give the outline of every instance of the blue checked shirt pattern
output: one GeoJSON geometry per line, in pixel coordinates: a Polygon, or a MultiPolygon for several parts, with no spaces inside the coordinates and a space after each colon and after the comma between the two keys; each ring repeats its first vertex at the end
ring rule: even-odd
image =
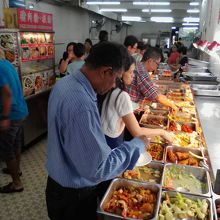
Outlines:
{"type": "Polygon", "coordinates": [[[100,117],[98,112],[96,94],[87,78],[78,70],[76,74],[72,74],[63,78],[57,82],[52,91],[49,99],[48,110],[48,148],[46,166],[49,176],[64,187],[79,188],[93,186],[103,181],[114,178],[125,170],[133,168],[139,157],[140,152],[144,151],[144,144],[138,137],[129,142],[125,142],[113,150],[107,144],[103,133],[101,127],[100,117]]]}

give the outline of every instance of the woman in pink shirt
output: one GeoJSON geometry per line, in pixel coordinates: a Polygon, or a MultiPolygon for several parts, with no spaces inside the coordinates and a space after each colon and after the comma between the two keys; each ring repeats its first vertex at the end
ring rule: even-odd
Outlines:
{"type": "Polygon", "coordinates": [[[170,55],[168,59],[168,64],[170,65],[177,64],[179,61],[180,55],[178,51],[177,52],[177,48],[176,45],[173,45],[172,49],[170,50],[172,50],[170,55]]]}

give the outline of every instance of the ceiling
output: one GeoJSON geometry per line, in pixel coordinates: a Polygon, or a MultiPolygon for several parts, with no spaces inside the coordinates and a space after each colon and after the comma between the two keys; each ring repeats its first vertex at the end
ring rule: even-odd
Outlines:
{"type": "MultiPolygon", "coordinates": [[[[121,20],[123,15],[124,16],[136,16],[141,17],[141,22],[147,21],[151,21],[151,17],[169,17],[173,17],[174,21],[170,23],[180,24],[182,25],[184,16],[185,17],[199,17],[200,13],[187,13],[188,8],[189,9],[196,9],[200,10],[201,4],[201,0],[144,0],[133,0],[136,2],[138,1],[143,3],[144,2],[149,5],[139,5],[133,4],[133,1],[129,0],[124,0],[118,1],[121,3],[117,5],[102,5],[100,4],[96,5],[92,5],[88,4],[88,2],[95,1],[97,2],[99,0],[86,0],[81,2],[81,6],[90,10],[92,10],[106,16],[113,14],[117,17],[117,20],[121,20]],[[127,9],[127,12],[105,12],[101,11],[104,9],[127,9]],[[160,12],[158,13],[154,12],[155,9],[169,9],[172,11],[169,13],[160,12]],[[161,2],[165,3],[169,2],[169,5],[150,5],[156,2],[161,2]],[[199,2],[199,6],[194,6],[190,5],[190,2],[199,2]],[[149,11],[147,12],[142,12],[142,9],[146,9],[149,11]]],[[[159,22],[164,22],[164,19],[159,19],[159,22]]],[[[101,0],[99,1],[102,2],[106,2],[107,0],[103,1],[101,0]]],[[[108,0],[108,1],[112,2],[114,0],[108,0]]]]}

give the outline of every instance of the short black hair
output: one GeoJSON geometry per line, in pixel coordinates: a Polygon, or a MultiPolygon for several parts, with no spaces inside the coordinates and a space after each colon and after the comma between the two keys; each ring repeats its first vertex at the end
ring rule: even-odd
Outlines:
{"type": "Polygon", "coordinates": [[[93,44],[91,40],[92,39],[87,38],[85,41],[85,43],[89,43],[91,47],[93,44]]]}
{"type": "Polygon", "coordinates": [[[100,42],[107,41],[108,41],[108,32],[104,30],[101,30],[99,34],[99,38],[100,42]]]}
{"type": "Polygon", "coordinates": [[[183,46],[181,46],[178,50],[178,52],[183,54],[184,55],[188,54],[187,53],[187,47],[183,46]]]}
{"type": "Polygon", "coordinates": [[[67,51],[69,46],[73,46],[73,47],[77,44],[75,42],[72,42],[68,43],[66,47],[66,51],[67,51]]]}
{"type": "Polygon", "coordinates": [[[85,65],[87,65],[95,69],[103,66],[107,66],[112,67],[113,72],[114,72],[125,69],[125,64],[127,61],[128,57],[128,53],[126,48],[122,45],[117,43],[111,42],[103,42],[93,46],[93,47],[87,58],[85,60],[85,65]]]}
{"type": "Polygon", "coordinates": [[[131,35],[130,35],[126,36],[126,37],[124,41],[124,46],[126,47],[130,46],[133,47],[137,42],[138,44],[138,40],[135,36],[131,35]]]}
{"type": "Polygon", "coordinates": [[[73,51],[76,56],[76,57],[80,58],[81,57],[85,54],[85,47],[82,43],[78,43],[74,46],[73,51]]]}
{"type": "Polygon", "coordinates": [[[152,59],[161,59],[162,57],[160,49],[155,47],[151,47],[147,49],[143,56],[142,61],[143,62],[144,62],[151,58],[152,59]]]}
{"type": "Polygon", "coordinates": [[[143,50],[147,49],[147,44],[146,44],[142,41],[138,41],[137,45],[137,49],[143,50]]]}

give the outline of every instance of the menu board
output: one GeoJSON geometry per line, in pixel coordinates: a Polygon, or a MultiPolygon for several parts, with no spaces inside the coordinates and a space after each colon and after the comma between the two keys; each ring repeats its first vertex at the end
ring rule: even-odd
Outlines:
{"type": "Polygon", "coordinates": [[[22,62],[26,62],[36,60],[52,59],[54,56],[53,34],[54,33],[41,33],[25,32],[21,32],[20,36],[21,38],[22,59],[22,62]]]}
{"type": "Polygon", "coordinates": [[[5,58],[10,61],[13,65],[17,66],[19,65],[18,58],[18,50],[17,39],[17,34],[15,33],[0,33],[0,48],[4,51],[5,55],[5,58]]]}

